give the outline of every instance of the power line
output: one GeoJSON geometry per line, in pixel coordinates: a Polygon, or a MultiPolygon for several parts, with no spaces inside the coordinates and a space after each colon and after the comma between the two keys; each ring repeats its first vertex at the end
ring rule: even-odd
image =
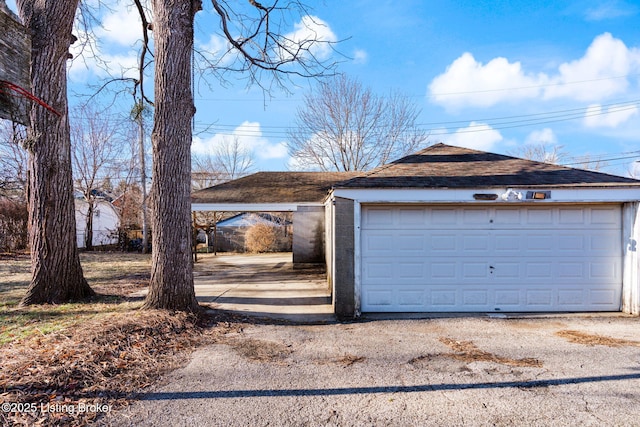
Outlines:
{"type": "MultiPolygon", "coordinates": [[[[475,123],[455,132],[466,133],[525,127],[573,120],[635,110],[640,104],[640,98],[629,101],[599,105],[599,109],[594,111],[592,106],[538,113],[466,120],[418,123],[417,127],[430,132],[431,135],[446,135],[452,133],[448,130],[432,129],[438,127],[455,124],[475,123]],[[485,127],[491,125],[491,130],[485,127]]],[[[291,131],[296,130],[289,126],[260,126],[254,129],[244,128],[240,125],[224,124],[210,125],[209,130],[224,136],[286,138],[291,131]]],[[[209,126],[200,124],[199,126],[209,126]]]]}
{"type": "MultiPolygon", "coordinates": [[[[555,87],[576,85],[600,81],[624,79],[630,77],[635,77],[640,76],[640,74],[630,74],[572,81],[541,84],[535,85],[509,87],[503,88],[487,89],[453,92],[431,93],[429,97],[438,96],[450,96],[485,93],[523,90],[550,87],[555,87]]],[[[264,103],[265,98],[218,98],[196,97],[195,101],[212,102],[257,102],[264,103]]],[[[267,102],[300,102],[305,98],[270,98],[267,102]]],[[[399,95],[405,98],[421,98],[426,95],[399,95]]],[[[385,99],[388,96],[378,96],[385,99]]]]}
{"type": "Polygon", "coordinates": [[[640,74],[627,74],[629,75],[614,76],[568,82],[563,82],[524,86],[506,88],[501,88],[469,91],[436,93],[432,93],[431,96],[450,96],[481,93],[486,93],[506,91],[510,91],[532,89],[548,87],[552,87],[565,86],[588,83],[599,81],[620,79],[640,75],[640,74]]]}

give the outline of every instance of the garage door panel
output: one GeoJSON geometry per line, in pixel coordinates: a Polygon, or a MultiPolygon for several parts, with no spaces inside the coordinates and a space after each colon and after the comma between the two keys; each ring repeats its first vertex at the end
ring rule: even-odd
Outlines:
{"type": "Polygon", "coordinates": [[[483,309],[488,305],[489,300],[488,291],[480,289],[466,289],[462,291],[462,304],[467,307],[474,306],[483,309]]]}
{"type": "Polygon", "coordinates": [[[462,271],[462,278],[470,280],[487,279],[489,275],[489,268],[488,263],[484,262],[463,262],[462,271]]]}
{"type": "Polygon", "coordinates": [[[549,253],[557,243],[555,242],[554,235],[550,233],[537,233],[533,235],[526,236],[525,245],[525,250],[537,256],[536,252],[549,253]]]}
{"type": "Polygon", "coordinates": [[[392,233],[389,232],[385,233],[378,232],[374,233],[367,234],[363,241],[363,250],[371,254],[375,255],[379,255],[382,253],[390,253],[393,249],[394,244],[393,243],[394,237],[392,233]]]}
{"type": "Polygon", "coordinates": [[[590,250],[596,253],[607,254],[611,253],[621,246],[621,240],[620,236],[613,236],[610,234],[598,233],[590,236],[589,242],[590,242],[589,246],[590,250]]]}
{"type": "Polygon", "coordinates": [[[456,209],[450,208],[435,208],[430,210],[429,211],[428,218],[430,224],[438,226],[453,225],[458,225],[459,219],[459,213],[456,209]]]}
{"type": "Polygon", "coordinates": [[[552,209],[526,209],[526,223],[532,226],[552,226],[554,222],[554,217],[552,209]]]}
{"type": "Polygon", "coordinates": [[[494,236],[494,250],[499,253],[513,256],[515,252],[518,252],[522,250],[524,246],[524,241],[521,237],[521,235],[513,232],[505,233],[498,234],[494,236]]]}
{"type": "Polygon", "coordinates": [[[485,251],[489,250],[489,236],[485,233],[477,233],[470,232],[462,237],[462,251],[466,254],[472,254],[478,251],[485,251]]]}
{"type": "Polygon", "coordinates": [[[520,289],[496,289],[495,294],[495,302],[498,307],[514,310],[520,306],[520,301],[522,300],[521,293],[520,289]]]}
{"type": "Polygon", "coordinates": [[[425,217],[425,213],[424,209],[416,208],[403,208],[398,210],[398,215],[397,220],[406,227],[419,226],[426,224],[425,217]]]}
{"type": "Polygon", "coordinates": [[[447,254],[452,255],[456,255],[458,246],[457,241],[457,235],[452,231],[446,232],[445,230],[440,232],[434,232],[428,237],[429,243],[430,254],[437,253],[442,255],[447,254]]]}
{"type": "Polygon", "coordinates": [[[454,208],[444,207],[364,207],[362,213],[362,240],[361,275],[362,311],[582,311],[595,310],[616,311],[620,309],[621,293],[621,214],[619,206],[507,207],[454,208]]]}
{"type": "Polygon", "coordinates": [[[621,296],[620,293],[612,289],[591,289],[589,292],[589,301],[591,305],[596,306],[602,306],[606,308],[619,302],[621,296]]]}
{"type": "Polygon", "coordinates": [[[590,209],[591,216],[590,220],[591,224],[602,226],[607,226],[611,228],[618,228],[620,224],[620,213],[619,208],[615,207],[597,207],[590,209]]]}

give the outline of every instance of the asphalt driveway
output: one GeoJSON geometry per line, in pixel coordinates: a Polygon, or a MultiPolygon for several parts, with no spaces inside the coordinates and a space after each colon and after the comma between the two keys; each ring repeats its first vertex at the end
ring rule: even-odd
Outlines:
{"type": "Polygon", "coordinates": [[[373,426],[446,425],[465,426],[488,425],[508,426],[517,425],[640,425],[640,319],[619,314],[606,315],[529,316],[512,318],[479,316],[405,320],[374,320],[350,323],[310,324],[252,324],[237,333],[228,335],[220,342],[197,351],[187,366],[168,375],[159,385],[141,391],[137,400],[128,408],[109,414],[101,423],[116,426],[295,426],[306,425],[373,426]]]}

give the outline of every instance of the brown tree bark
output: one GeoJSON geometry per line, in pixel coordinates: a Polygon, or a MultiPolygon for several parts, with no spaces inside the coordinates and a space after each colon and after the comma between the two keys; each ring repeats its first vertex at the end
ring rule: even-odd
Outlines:
{"type": "Polygon", "coordinates": [[[31,108],[28,150],[29,156],[28,197],[29,219],[29,239],[31,251],[32,279],[22,304],[57,303],[79,299],[95,294],[84,278],[77,247],[72,178],[70,132],[68,112],[66,69],[69,47],[72,41],[72,25],[79,0],[17,0],[20,17],[32,34],[32,57],[31,72],[32,92],[39,98],[54,108],[61,116],[56,115],[34,103],[31,108]]]}
{"type": "Polygon", "coordinates": [[[190,149],[192,141],[191,120],[196,111],[191,90],[191,58],[194,38],[193,27],[195,14],[201,7],[200,0],[153,0],[154,20],[153,24],[155,51],[155,106],[154,127],[152,135],[153,155],[153,174],[151,194],[152,218],[152,268],[149,292],[144,304],[144,308],[153,308],[195,312],[199,310],[193,284],[193,268],[191,258],[191,221],[190,184],[191,164],[190,149]]]}
{"type": "Polygon", "coordinates": [[[88,201],[87,211],[87,215],[85,223],[85,237],[84,235],[85,250],[89,251],[93,251],[93,218],[95,209],[94,200],[88,201]]]}

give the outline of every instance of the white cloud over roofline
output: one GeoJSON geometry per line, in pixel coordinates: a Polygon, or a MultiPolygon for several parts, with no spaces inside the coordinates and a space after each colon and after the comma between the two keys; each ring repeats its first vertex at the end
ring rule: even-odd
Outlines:
{"type": "Polygon", "coordinates": [[[543,128],[545,129],[536,130],[532,131],[525,139],[525,144],[555,144],[558,142],[556,136],[554,132],[551,128],[543,128]]]}
{"type": "Polygon", "coordinates": [[[585,113],[584,120],[584,125],[590,128],[615,128],[626,122],[632,117],[638,115],[638,107],[635,105],[612,106],[605,108],[598,104],[593,104],[588,107],[585,113]]]}
{"type": "Polygon", "coordinates": [[[198,137],[194,137],[191,150],[194,154],[209,154],[213,153],[216,146],[224,143],[225,139],[231,139],[238,138],[241,147],[250,152],[257,158],[266,160],[271,159],[279,159],[286,158],[288,154],[286,146],[284,142],[273,143],[263,136],[260,123],[245,121],[228,134],[219,133],[205,139],[198,137]]]}
{"type": "Polygon", "coordinates": [[[629,75],[640,72],[640,50],[636,48],[629,48],[619,39],[614,38],[609,32],[596,37],[581,58],[561,64],[555,74],[536,73],[525,70],[520,62],[510,62],[507,58],[497,57],[484,64],[476,60],[471,53],[465,53],[451,63],[444,72],[433,79],[428,88],[428,94],[432,102],[450,109],[460,109],[466,107],[487,107],[502,103],[515,103],[530,99],[553,99],[562,98],[588,102],[598,102],[604,99],[627,91],[629,86],[629,75]]]}
{"type": "Polygon", "coordinates": [[[484,151],[492,151],[496,145],[504,140],[500,132],[487,124],[475,122],[471,122],[468,127],[460,128],[453,133],[441,137],[442,142],[446,144],[484,151]]]}

